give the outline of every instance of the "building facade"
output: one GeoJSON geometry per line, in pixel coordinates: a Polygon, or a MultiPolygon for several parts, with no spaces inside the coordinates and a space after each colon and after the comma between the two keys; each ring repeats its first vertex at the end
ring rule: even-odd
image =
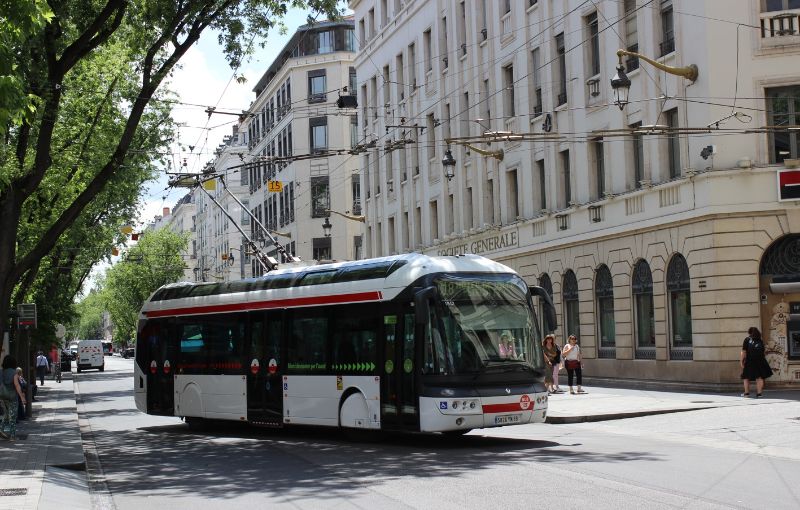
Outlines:
{"type": "Polygon", "coordinates": [[[243,279],[249,276],[250,251],[240,229],[248,234],[251,220],[246,209],[249,203],[249,173],[243,167],[244,157],[247,153],[246,138],[237,125],[231,135],[225,137],[215,151],[215,158],[207,165],[207,170],[223,177],[209,182],[203,189],[195,188],[191,193],[197,205],[197,213],[192,226],[192,252],[197,262],[192,281],[227,281],[243,279]],[[230,218],[237,222],[235,226],[230,218]]]}
{"type": "Polygon", "coordinates": [[[800,147],[800,67],[799,11],[789,2],[764,0],[518,0],[351,0],[360,47],[356,60],[360,135],[375,147],[361,157],[367,256],[412,251],[440,254],[479,253],[515,268],[529,282],[549,289],[558,310],[558,340],[577,334],[592,376],[697,383],[718,387],[739,382],[739,352],[749,326],[763,330],[775,382],[800,382],[800,261],[800,201],[791,190],[793,165],[800,147]],[[662,72],[636,56],[616,57],[618,48],[640,53],[670,67],[696,65],[700,73],[695,81],[662,72]],[[609,83],[620,64],[631,80],[630,103],[620,109],[609,83]]]}
{"type": "MultiPolygon", "coordinates": [[[[288,252],[304,261],[360,258],[361,226],[359,222],[331,215],[330,211],[353,215],[360,215],[360,186],[357,160],[345,156],[354,144],[356,111],[337,108],[338,96],[350,93],[355,74],[352,64],[356,49],[352,18],[336,22],[322,22],[300,27],[254,87],[256,98],[247,111],[241,127],[246,137],[249,178],[249,206],[253,214],[286,248],[288,252]],[[324,234],[323,227],[326,217],[332,226],[329,237],[324,234]]],[[[281,262],[280,256],[252,222],[250,228],[253,236],[264,242],[266,253],[281,262]]],[[[251,275],[261,275],[264,271],[255,260],[251,260],[251,275]]]]}

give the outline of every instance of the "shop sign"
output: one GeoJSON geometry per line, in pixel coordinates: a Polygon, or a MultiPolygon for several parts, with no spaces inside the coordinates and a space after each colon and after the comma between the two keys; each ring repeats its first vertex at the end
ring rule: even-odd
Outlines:
{"type": "Polygon", "coordinates": [[[512,231],[504,232],[493,235],[480,238],[451,247],[438,250],[436,255],[443,256],[449,256],[469,254],[482,254],[517,247],[519,246],[518,229],[512,231]]]}

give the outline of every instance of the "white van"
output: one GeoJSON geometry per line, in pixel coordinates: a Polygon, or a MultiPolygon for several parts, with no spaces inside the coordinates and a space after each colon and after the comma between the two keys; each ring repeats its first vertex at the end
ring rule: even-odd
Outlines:
{"type": "Polygon", "coordinates": [[[80,340],[78,344],[77,371],[79,373],[84,369],[97,369],[100,371],[104,371],[104,358],[102,342],[101,340],[80,340]]]}

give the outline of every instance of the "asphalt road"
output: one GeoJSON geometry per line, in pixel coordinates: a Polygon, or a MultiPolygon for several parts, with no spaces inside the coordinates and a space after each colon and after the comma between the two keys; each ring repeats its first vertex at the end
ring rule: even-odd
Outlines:
{"type": "Polygon", "coordinates": [[[473,432],[459,439],[420,435],[392,436],[370,443],[351,442],[335,431],[252,429],[236,425],[202,434],[192,433],[179,419],[148,416],[136,410],[133,398],[132,360],[111,357],[104,373],[86,372],[78,375],[79,413],[83,425],[95,508],[179,510],[257,508],[281,509],[358,508],[472,509],[669,508],[800,508],[800,401],[785,400],[767,405],[730,407],[604,422],[567,425],[527,425],[473,432]]]}

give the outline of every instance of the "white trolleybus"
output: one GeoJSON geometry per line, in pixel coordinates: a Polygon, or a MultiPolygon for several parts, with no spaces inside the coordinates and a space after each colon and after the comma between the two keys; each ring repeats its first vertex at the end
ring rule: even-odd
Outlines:
{"type": "Polygon", "coordinates": [[[158,289],[145,304],[140,315],[135,360],[135,399],[138,410],[151,414],[183,417],[191,426],[207,420],[232,420],[275,426],[296,424],[385,430],[462,433],[472,429],[545,421],[548,395],[543,384],[545,366],[532,298],[538,295],[550,304],[544,308],[552,322],[554,315],[550,298],[537,287],[528,288],[522,278],[508,267],[475,255],[439,257],[410,254],[383,258],[273,271],[261,278],[223,283],[176,283],[158,289]]]}

